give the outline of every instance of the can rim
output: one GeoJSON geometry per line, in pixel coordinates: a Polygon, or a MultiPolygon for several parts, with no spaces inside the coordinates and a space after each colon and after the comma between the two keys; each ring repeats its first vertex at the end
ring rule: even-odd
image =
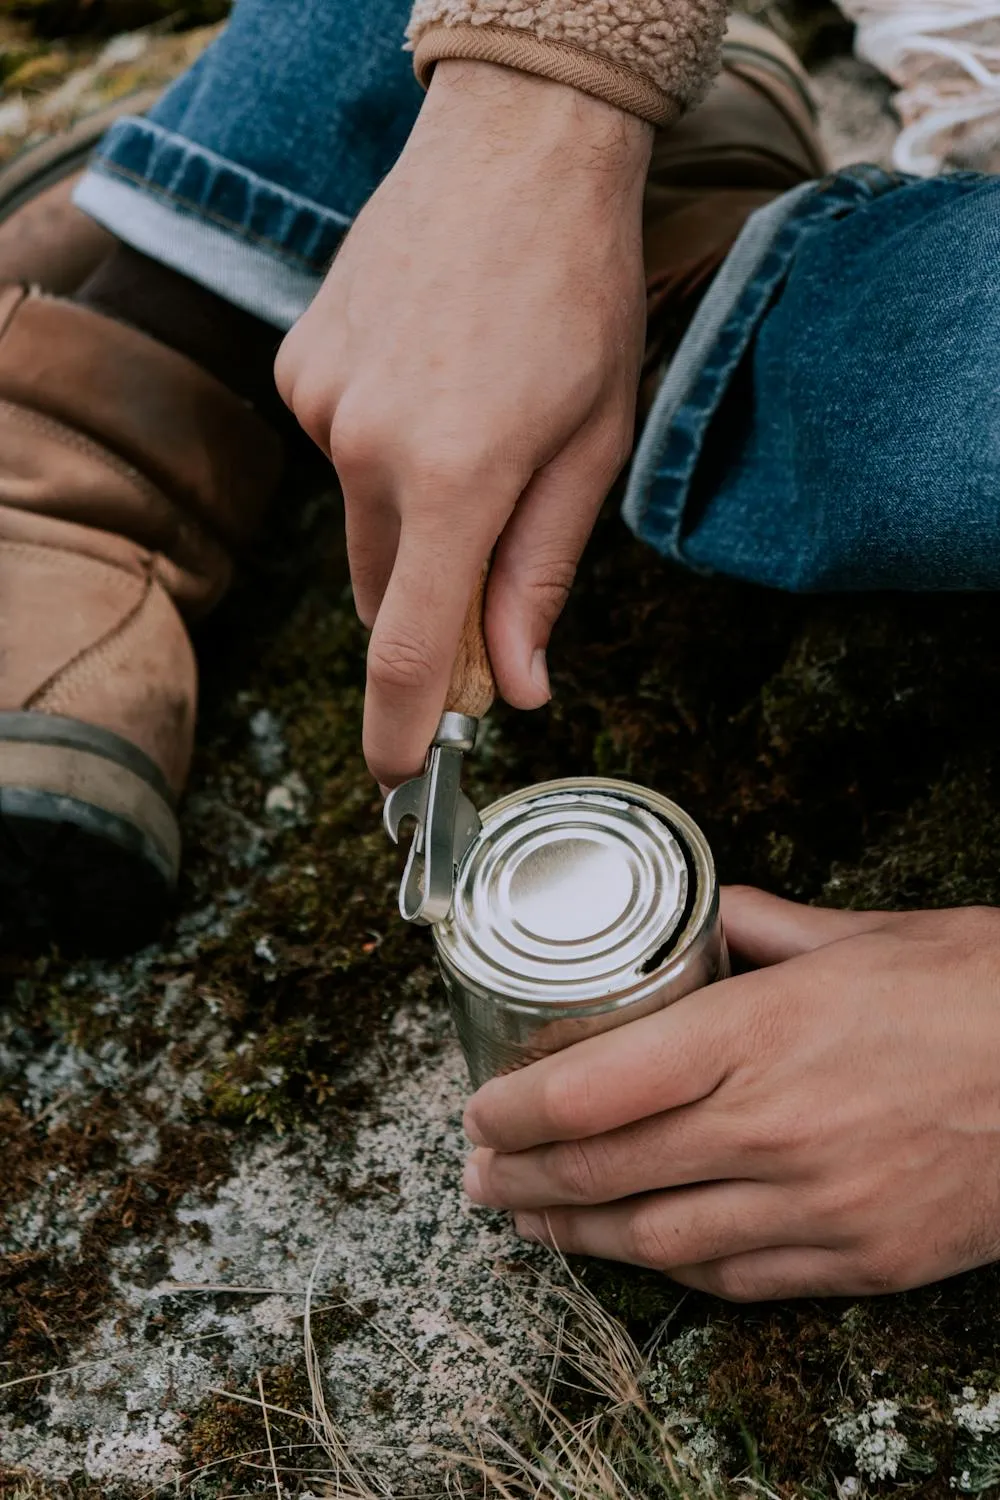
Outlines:
{"type": "MultiPolygon", "coordinates": [[[[485,807],[480,814],[485,831],[490,821],[523,802],[570,791],[603,793],[627,801],[661,817],[671,831],[682,838],[699,876],[694,901],[683,925],[677,931],[664,961],[634,983],[599,998],[589,997],[576,1002],[564,998],[545,1003],[547,1015],[595,1016],[644,999],[670,984],[683,969],[691,949],[718,921],[719,899],[715,863],[705,835],[690,814],[663,794],[635,783],[604,777],[583,776],[552,779],[508,794],[485,807]]],[[[507,1011],[537,1016],[540,1002],[487,987],[461,968],[446,948],[440,927],[433,928],[436,953],[440,965],[465,991],[481,999],[500,998],[507,1011]]]]}

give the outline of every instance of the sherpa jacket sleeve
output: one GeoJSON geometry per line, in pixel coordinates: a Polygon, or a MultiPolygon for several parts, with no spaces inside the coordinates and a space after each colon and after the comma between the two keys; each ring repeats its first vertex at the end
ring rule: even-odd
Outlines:
{"type": "Polygon", "coordinates": [[[407,36],[418,78],[426,87],[437,61],[447,58],[479,59],[531,72],[575,87],[661,126],[669,124],[702,96],[717,71],[726,19],[727,0],[415,0],[407,36]]]}

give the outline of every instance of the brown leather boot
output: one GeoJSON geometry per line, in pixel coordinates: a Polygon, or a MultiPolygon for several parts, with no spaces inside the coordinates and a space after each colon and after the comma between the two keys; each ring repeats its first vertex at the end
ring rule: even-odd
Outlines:
{"type": "Polygon", "coordinates": [[[644,205],[644,243],[648,296],[648,331],[639,412],[648,410],[664,369],[706,288],[751,214],[799,183],[823,176],[828,168],[816,128],[816,112],[807,76],[792,51],[770,29],[739,14],[731,17],[723,47],[723,69],[705,101],[673,127],[657,132],[644,205]]]}
{"type": "Polygon", "coordinates": [[[148,89],[132,93],[79,120],[57,134],[24,150],[0,170],[0,282],[24,281],[64,296],[75,291],[116,243],[111,235],[72,204],[72,193],[100,136],[123,114],[143,114],[155,101],[160,91],[148,89]]]}
{"type": "Polygon", "coordinates": [[[248,405],[186,358],[134,330],[77,305],[7,285],[0,290],[0,930],[4,944],[52,931],[62,942],[105,948],[133,943],[154,933],[177,876],[180,844],[175,809],[188,770],[195,716],[196,667],[185,624],[210,608],[227,588],[234,552],[248,539],[280,474],[281,443],[248,405]]]}

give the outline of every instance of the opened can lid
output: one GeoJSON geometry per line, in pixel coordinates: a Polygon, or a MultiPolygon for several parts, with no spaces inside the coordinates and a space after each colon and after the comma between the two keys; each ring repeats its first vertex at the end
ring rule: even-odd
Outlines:
{"type": "Polygon", "coordinates": [[[483,812],[483,829],[459,867],[454,904],[449,918],[434,929],[441,960],[464,981],[493,994],[540,1005],[590,1002],[647,987],[651,977],[703,926],[715,904],[714,871],[708,847],[696,824],[673,802],[641,787],[595,777],[549,782],[502,799],[483,812]]]}

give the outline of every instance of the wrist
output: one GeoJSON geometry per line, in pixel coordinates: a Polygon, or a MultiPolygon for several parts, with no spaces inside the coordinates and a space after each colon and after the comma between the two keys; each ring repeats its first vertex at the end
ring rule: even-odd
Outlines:
{"type": "Polygon", "coordinates": [[[472,151],[482,144],[492,157],[557,156],[561,171],[579,170],[612,177],[623,186],[645,179],[653,142],[654,128],[643,119],[564,83],[489,62],[472,59],[444,59],[436,65],[419,123],[462,132],[462,138],[472,151]]]}

